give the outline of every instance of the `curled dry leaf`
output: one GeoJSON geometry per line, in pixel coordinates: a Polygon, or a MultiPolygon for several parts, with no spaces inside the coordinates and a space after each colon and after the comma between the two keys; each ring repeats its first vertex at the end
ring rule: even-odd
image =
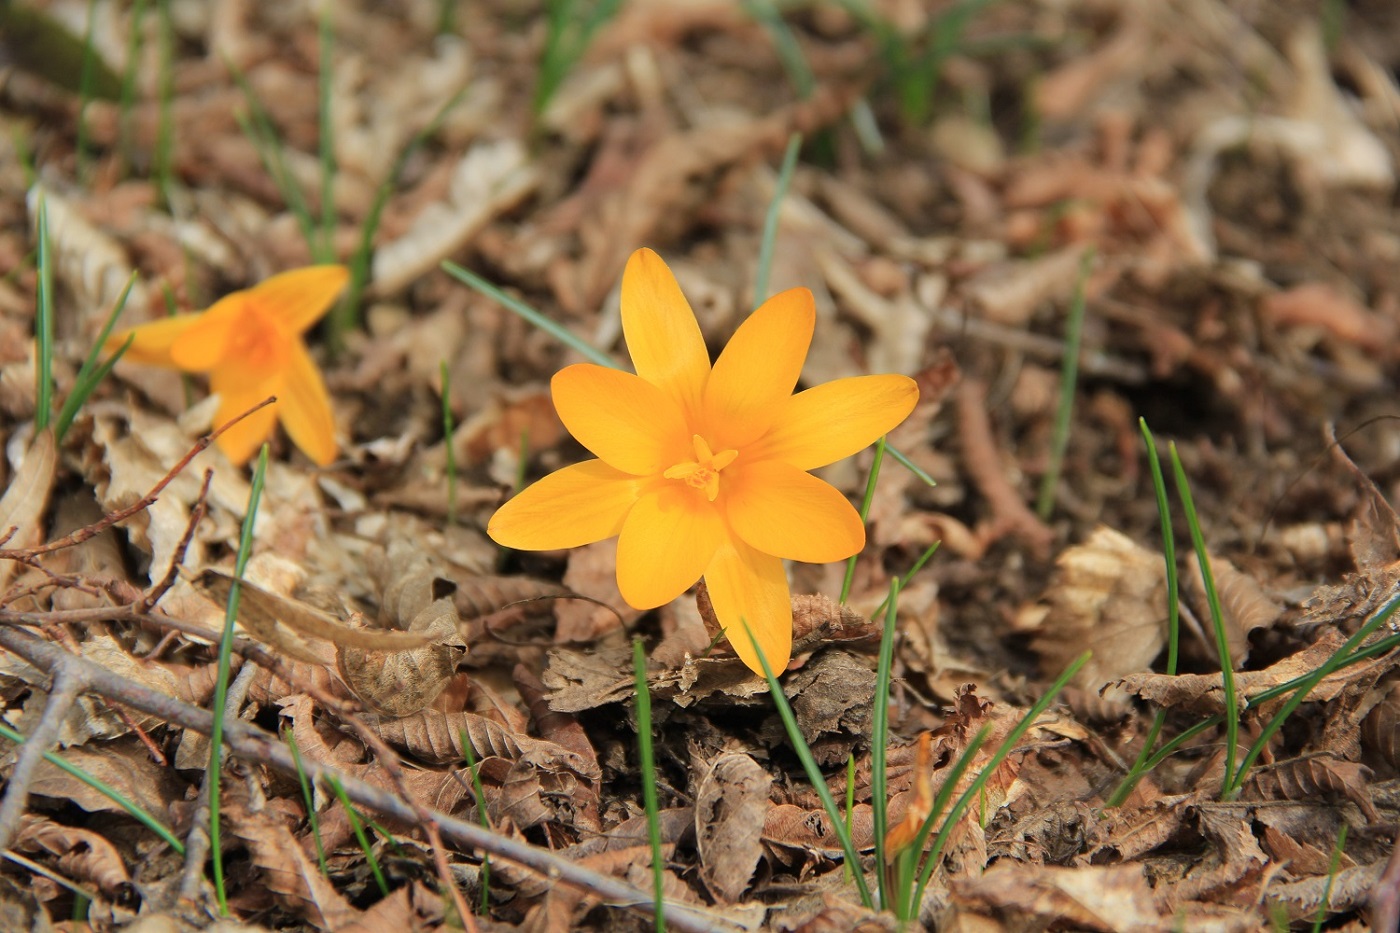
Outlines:
{"type": "Polygon", "coordinates": [[[959,906],[991,914],[1009,922],[1014,929],[1066,928],[1114,933],[1137,933],[1168,930],[1173,927],[1160,916],[1143,865],[1088,866],[1072,869],[1055,866],[1018,865],[1003,860],[979,877],[959,879],[954,883],[954,893],[959,906]]]}
{"type": "Polygon", "coordinates": [[[91,882],[109,897],[125,897],[131,894],[131,880],[121,856],[109,840],[96,832],[60,824],[30,813],[21,816],[18,833],[13,845],[16,850],[29,853],[44,852],[57,857],[58,870],[80,882],[91,882]]]}
{"type": "Polygon", "coordinates": [[[446,713],[431,709],[422,709],[408,716],[369,722],[385,740],[428,762],[436,764],[463,760],[465,756],[461,738],[465,734],[477,759],[496,757],[523,762],[537,769],[552,771],[566,769],[594,781],[600,780],[601,771],[596,761],[555,743],[525,735],[491,719],[469,712],[446,713]]]}
{"type": "Polygon", "coordinates": [[[1043,674],[1053,678],[1090,645],[1095,654],[1076,676],[1075,685],[1094,692],[1110,681],[1147,669],[1165,642],[1165,574],[1163,558],[1109,527],[1098,526],[1085,543],[1066,549],[1057,560],[1054,575],[1041,600],[1049,605],[1033,641],[1043,674]]]}
{"type": "Polygon", "coordinates": [[[1264,799],[1303,802],[1321,800],[1347,800],[1357,805],[1368,821],[1374,823],[1380,820],[1380,816],[1366,789],[1373,772],[1367,766],[1324,755],[1287,761],[1253,771],[1248,784],[1249,789],[1264,799]]]}
{"type": "Polygon", "coordinates": [[[745,891],[762,854],[761,837],[767,811],[771,808],[770,793],[773,778],[748,755],[738,753],[721,756],[701,779],[695,802],[695,831],[701,864],[700,875],[706,886],[716,898],[725,903],[737,902],[745,891]]]}
{"type": "Polygon", "coordinates": [[[401,630],[429,640],[426,645],[408,650],[388,650],[350,646],[340,647],[337,659],[339,672],[357,696],[371,709],[383,715],[402,717],[426,708],[443,692],[453,675],[460,656],[460,619],[452,599],[457,584],[435,573],[424,556],[405,541],[395,540],[374,560],[372,568],[383,592],[378,631],[401,630]]]}
{"type": "Polygon", "coordinates": [[[1400,683],[1394,683],[1383,700],[1371,709],[1362,722],[1360,732],[1360,740],[1364,751],[1389,767],[1393,771],[1400,771],[1400,683]]]}
{"type": "MultiPolygon", "coordinates": [[[[1249,635],[1254,630],[1271,628],[1282,615],[1282,607],[1265,594],[1262,587],[1250,576],[1240,571],[1227,559],[1207,551],[1221,607],[1232,666],[1237,670],[1243,667],[1249,656],[1249,635]]],[[[1191,559],[1188,563],[1188,576],[1193,594],[1200,606],[1202,618],[1209,618],[1209,611],[1205,604],[1203,585],[1199,562],[1191,559]]]]}

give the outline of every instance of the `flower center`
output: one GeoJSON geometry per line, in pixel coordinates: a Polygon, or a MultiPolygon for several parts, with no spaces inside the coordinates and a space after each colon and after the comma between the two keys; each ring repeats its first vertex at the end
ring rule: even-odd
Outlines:
{"type": "Polygon", "coordinates": [[[274,372],[282,368],[286,361],[288,338],[279,322],[260,308],[254,307],[249,309],[245,319],[234,326],[226,357],[236,360],[252,371],[261,374],[274,372]]]}
{"type": "Polygon", "coordinates": [[[668,479],[680,480],[696,489],[703,490],[708,500],[713,502],[718,497],[720,472],[734,461],[738,454],[738,450],[730,449],[715,453],[710,448],[705,439],[698,435],[693,435],[693,443],[696,456],[695,460],[678,463],[664,471],[663,476],[668,479]]]}

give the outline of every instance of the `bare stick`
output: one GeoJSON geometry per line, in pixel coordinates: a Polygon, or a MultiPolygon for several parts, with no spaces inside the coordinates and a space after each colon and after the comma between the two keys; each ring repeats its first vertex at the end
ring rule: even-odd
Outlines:
{"type": "Polygon", "coordinates": [[[14,840],[27,805],[30,786],[43,756],[56,744],[61,727],[84,684],[82,677],[64,666],[53,672],[53,681],[43,713],[35,727],[20,749],[3,798],[0,802],[0,850],[7,849],[14,840]]]}
{"type": "MultiPolygon", "coordinates": [[[[434,810],[420,809],[375,786],[318,762],[302,761],[302,770],[313,780],[337,779],[355,803],[411,825],[425,815],[447,841],[483,851],[539,872],[549,880],[582,887],[613,905],[631,908],[651,917],[653,911],[651,894],[563,857],[434,810]]],[[[207,735],[212,730],[212,713],[155,691],[15,627],[0,627],[0,645],[50,673],[66,668],[81,686],[165,721],[207,735]]],[[[225,740],[235,754],[293,776],[298,770],[289,749],[274,735],[236,720],[225,723],[225,740]]],[[[739,927],[716,913],[667,902],[662,909],[669,926],[684,933],[738,933],[739,927]]]]}
{"type": "Polygon", "coordinates": [[[978,530],[979,537],[985,545],[1008,533],[1015,534],[1038,556],[1044,556],[1054,539],[1054,532],[1039,519],[1024,502],[1018,490],[1007,480],[986,409],[986,388],[980,380],[966,379],[957,392],[957,408],[961,446],[965,466],[973,482],[992,508],[993,516],[990,522],[978,530]]]}

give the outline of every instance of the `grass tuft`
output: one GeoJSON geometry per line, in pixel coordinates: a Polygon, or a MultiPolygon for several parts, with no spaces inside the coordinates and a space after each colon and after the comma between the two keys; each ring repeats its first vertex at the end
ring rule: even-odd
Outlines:
{"type": "MultiPolygon", "coordinates": [[[[876,865],[882,869],[887,863],[886,835],[888,794],[887,753],[890,742],[889,723],[889,693],[892,673],[898,600],[901,581],[897,578],[891,581],[877,664],[877,677],[873,703],[871,752],[872,764],[872,815],[875,832],[876,865]]],[[[892,893],[887,886],[887,873],[880,869],[877,874],[881,905],[887,907],[892,901],[892,893]]]]}
{"type": "Polygon", "coordinates": [[[130,336],[120,348],[101,364],[96,361],[100,353],[123,310],[136,280],[137,274],[133,271],[88,354],[81,365],[72,388],[61,409],[54,427],[56,441],[61,442],[77,413],[134,341],[134,335],[130,336]]]}
{"type": "Polygon", "coordinates": [[[538,68],[535,92],[532,99],[532,112],[537,123],[568,74],[582,57],[598,30],[616,15],[622,5],[622,0],[546,0],[546,37],[538,68]]]}

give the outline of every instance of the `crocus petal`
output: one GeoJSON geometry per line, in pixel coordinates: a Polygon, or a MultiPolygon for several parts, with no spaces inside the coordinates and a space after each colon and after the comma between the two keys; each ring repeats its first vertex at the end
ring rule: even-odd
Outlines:
{"type": "Polygon", "coordinates": [[[123,361],[166,367],[177,366],[171,357],[171,345],[192,326],[200,320],[200,314],[182,314],[154,321],[110,335],[103,348],[110,353],[120,349],[129,338],[135,338],[123,357],[123,361]]]}
{"type": "Polygon", "coordinates": [[[618,535],[627,514],[642,491],[643,482],[598,460],[589,460],[560,469],[523,490],[497,510],[489,521],[487,532],[499,545],[519,550],[553,550],[580,546],[618,535]]]}
{"type": "Polygon", "coordinates": [[[814,469],[856,453],[896,426],[909,415],[918,400],[918,389],[913,380],[901,375],[869,375],[834,380],[794,395],[784,402],[769,434],[743,453],[747,461],[774,459],[784,461],[803,471],[814,469]]]}
{"type": "Polygon", "coordinates": [[[620,533],[617,555],[617,575],[619,590],[628,604],[638,609],[650,609],[670,602],[695,584],[705,571],[725,535],[723,524],[717,510],[700,491],[678,483],[665,483],[641,496],[628,514],[620,533]]]}
{"type": "MultiPolygon", "coordinates": [[[[282,387],[279,380],[260,380],[252,383],[240,378],[243,374],[235,370],[220,369],[211,374],[210,389],[221,397],[214,427],[220,427],[241,415],[266,398],[279,395],[282,387]]],[[[231,426],[218,437],[217,444],[234,464],[242,464],[251,458],[274,431],[278,405],[272,404],[261,408],[231,426]]]]}
{"type": "Polygon", "coordinates": [[[720,545],[704,575],[715,615],[735,651],[748,667],[762,677],[762,669],[754,645],[756,641],[774,675],[782,673],[790,660],[792,636],[791,598],[784,568],[779,558],[759,552],[738,540],[728,539],[720,545]]]}
{"type": "Polygon", "coordinates": [[[292,441],[318,466],[326,466],[336,457],[337,447],[329,396],[319,371],[303,346],[297,341],[290,347],[278,412],[282,424],[292,441]]]}
{"type": "Polygon", "coordinates": [[[260,308],[294,334],[301,334],[322,318],[349,280],[349,271],[345,266],[328,264],[295,269],[272,276],[245,293],[248,300],[256,302],[260,308]]]}
{"type": "Polygon", "coordinates": [[[248,323],[245,311],[248,292],[236,292],[217,301],[204,312],[190,316],[195,319],[171,345],[170,356],[175,366],[187,372],[204,372],[216,369],[224,360],[232,342],[235,328],[248,323]]]}
{"type": "Polygon", "coordinates": [[[693,312],[670,270],[656,253],[648,249],[638,249],[629,259],[623,274],[621,290],[621,318],[624,335],[637,374],[666,393],[680,410],[693,416],[698,414],[704,386],[710,371],[708,351],[693,312]]]}
{"type": "Polygon", "coordinates": [[[842,560],[857,552],[865,545],[865,529],[859,515],[842,494],[829,484],[782,461],[769,460],[725,471],[723,502],[726,517],[735,533],[756,550],[782,558],[818,563],[842,560]]]}
{"type": "Polygon", "coordinates": [[[804,288],[787,290],[767,300],[741,324],[716,361],[704,394],[704,423],[717,449],[742,447],[755,441],[768,430],[797,383],[814,332],[815,311],[812,293],[804,288]]]}
{"type": "Polygon", "coordinates": [[[676,463],[693,458],[691,438],[679,409],[660,389],[636,375],[592,364],[575,364],[556,373],[551,382],[551,393],[555,407],[564,425],[577,440],[598,457],[617,469],[636,475],[658,474],[676,463]]]}

